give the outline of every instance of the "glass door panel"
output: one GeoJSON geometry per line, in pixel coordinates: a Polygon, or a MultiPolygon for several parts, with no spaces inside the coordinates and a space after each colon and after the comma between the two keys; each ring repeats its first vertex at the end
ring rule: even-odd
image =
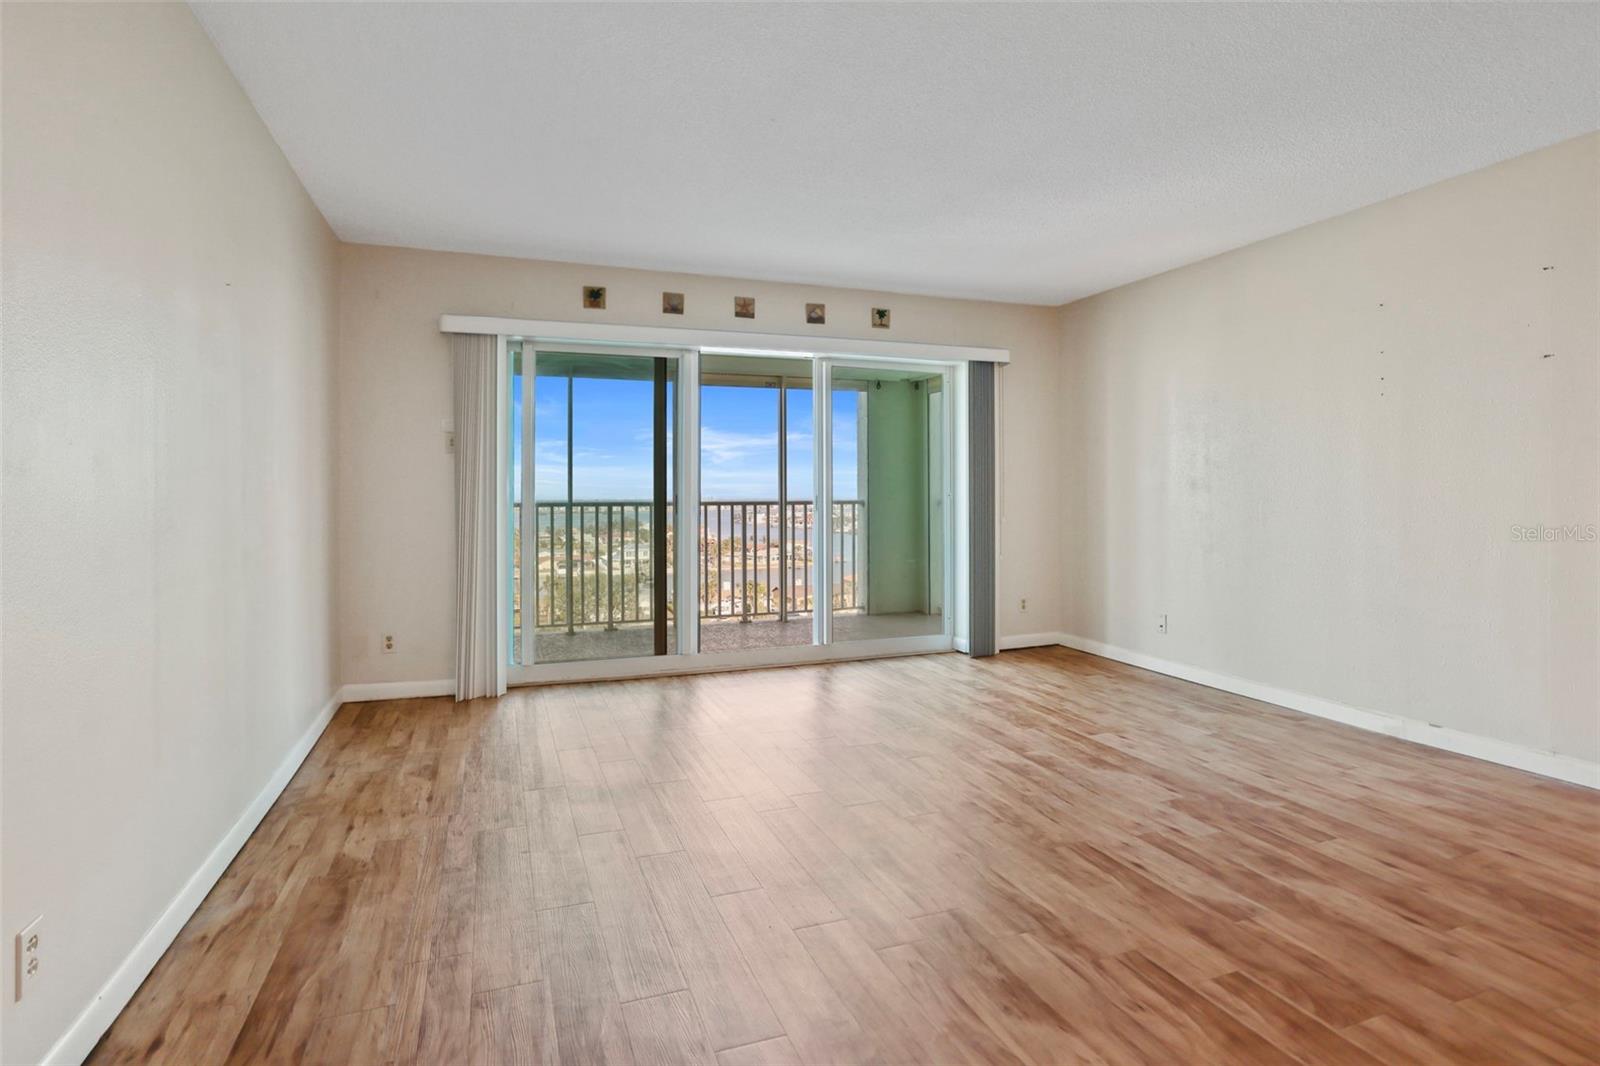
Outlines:
{"type": "Polygon", "coordinates": [[[711,653],[811,644],[813,638],[812,553],[814,549],[815,495],[813,484],[812,405],[812,364],[806,359],[761,358],[707,354],[700,357],[700,436],[699,651],[711,653]]]}
{"type": "Polygon", "coordinates": [[[946,629],[943,607],[947,569],[945,525],[947,518],[945,377],[942,369],[832,364],[830,374],[832,526],[829,549],[832,584],[831,643],[942,634],[946,629]]]}
{"type": "Polygon", "coordinates": [[[672,427],[676,361],[664,357],[534,351],[531,345],[512,346],[513,561],[512,632],[514,662],[521,665],[662,655],[674,649],[672,427]]]}

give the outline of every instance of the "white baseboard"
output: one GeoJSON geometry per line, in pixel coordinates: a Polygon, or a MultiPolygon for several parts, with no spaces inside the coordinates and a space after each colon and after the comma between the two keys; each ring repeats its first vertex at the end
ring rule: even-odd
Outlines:
{"type": "MultiPolygon", "coordinates": [[[[1024,648],[1060,644],[1060,633],[1033,633],[1007,636],[998,636],[996,644],[997,650],[1012,650],[1024,648]]],[[[966,638],[956,637],[954,641],[954,649],[964,654],[969,652],[970,646],[966,638]]]]}
{"type": "Polygon", "coordinates": [[[1074,649],[1345,724],[1591,788],[1600,789],[1600,764],[1434,725],[1418,720],[1364,709],[1174,661],[1066,633],[1055,634],[1055,643],[1074,649]]]}
{"type": "Polygon", "coordinates": [[[1035,633],[1004,636],[998,638],[997,644],[998,650],[1013,650],[1032,647],[1055,645],[1062,643],[1062,635],[1054,632],[1035,633]]]}
{"type": "Polygon", "coordinates": [[[343,687],[342,694],[344,702],[358,702],[443,696],[453,696],[455,692],[455,679],[442,680],[362,683],[347,684],[343,687]]]}
{"type": "Polygon", "coordinates": [[[345,699],[343,689],[337,689],[287,754],[261,791],[231,827],[93,999],[41,1060],[46,1064],[81,1064],[123,1009],[236,856],[297,771],[345,699]]]}
{"type": "Polygon", "coordinates": [[[1410,719],[1399,719],[1402,729],[1398,736],[1406,740],[1594,789],[1600,789],[1600,765],[1577,758],[1531,748],[1410,719]]]}

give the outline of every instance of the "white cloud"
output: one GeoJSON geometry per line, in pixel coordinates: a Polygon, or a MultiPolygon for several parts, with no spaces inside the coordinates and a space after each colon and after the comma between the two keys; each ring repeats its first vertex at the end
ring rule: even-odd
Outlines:
{"type": "Polygon", "coordinates": [[[776,450],[777,434],[752,434],[722,431],[710,426],[701,426],[701,446],[702,460],[720,464],[735,463],[747,458],[754,453],[776,450]]]}

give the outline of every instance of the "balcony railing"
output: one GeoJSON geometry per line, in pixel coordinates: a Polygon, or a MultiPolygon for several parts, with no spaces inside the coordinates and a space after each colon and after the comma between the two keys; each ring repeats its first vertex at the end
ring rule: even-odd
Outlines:
{"type": "MultiPolygon", "coordinates": [[[[536,628],[567,630],[652,622],[652,507],[646,500],[535,503],[537,557],[534,561],[538,594],[534,612],[536,628]]],[[[700,616],[704,619],[783,619],[812,612],[814,605],[815,505],[808,501],[744,500],[701,503],[698,553],[700,616]]],[[[842,500],[833,502],[832,570],[834,611],[855,610],[865,607],[864,500],[842,500]]],[[[514,584],[514,627],[522,627],[521,581],[514,584]]],[[[668,505],[668,559],[673,548],[673,509],[668,505]]],[[[521,573],[521,536],[514,540],[514,564],[521,573]]],[[[520,503],[513,518],[521,527],[520,503]]]]}

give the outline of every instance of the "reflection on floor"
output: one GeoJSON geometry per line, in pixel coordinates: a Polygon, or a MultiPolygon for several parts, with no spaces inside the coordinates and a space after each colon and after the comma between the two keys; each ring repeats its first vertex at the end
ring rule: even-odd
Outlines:
{"type": "MultiPolygon", "coordinates": [[[[536,637],[536,661],[544,663],[647,656],[652,654],[653,638],[651,627],[630,625],[609,631],[601,628],[586,629],[570,634],[558,631],[540,631],[536,637]]],[[[743,622],[736,619],[715,620],[701,619],[701,652],[710,653],[809,645],[812,641],[812,617],[806,613],[781,622],[773,618],[743,622]]],[[[834,616],[834,643],[938,634],[943,629],[941,615],[910,613],[871,615],[862,613],[841,613],[834,616]]]]}

